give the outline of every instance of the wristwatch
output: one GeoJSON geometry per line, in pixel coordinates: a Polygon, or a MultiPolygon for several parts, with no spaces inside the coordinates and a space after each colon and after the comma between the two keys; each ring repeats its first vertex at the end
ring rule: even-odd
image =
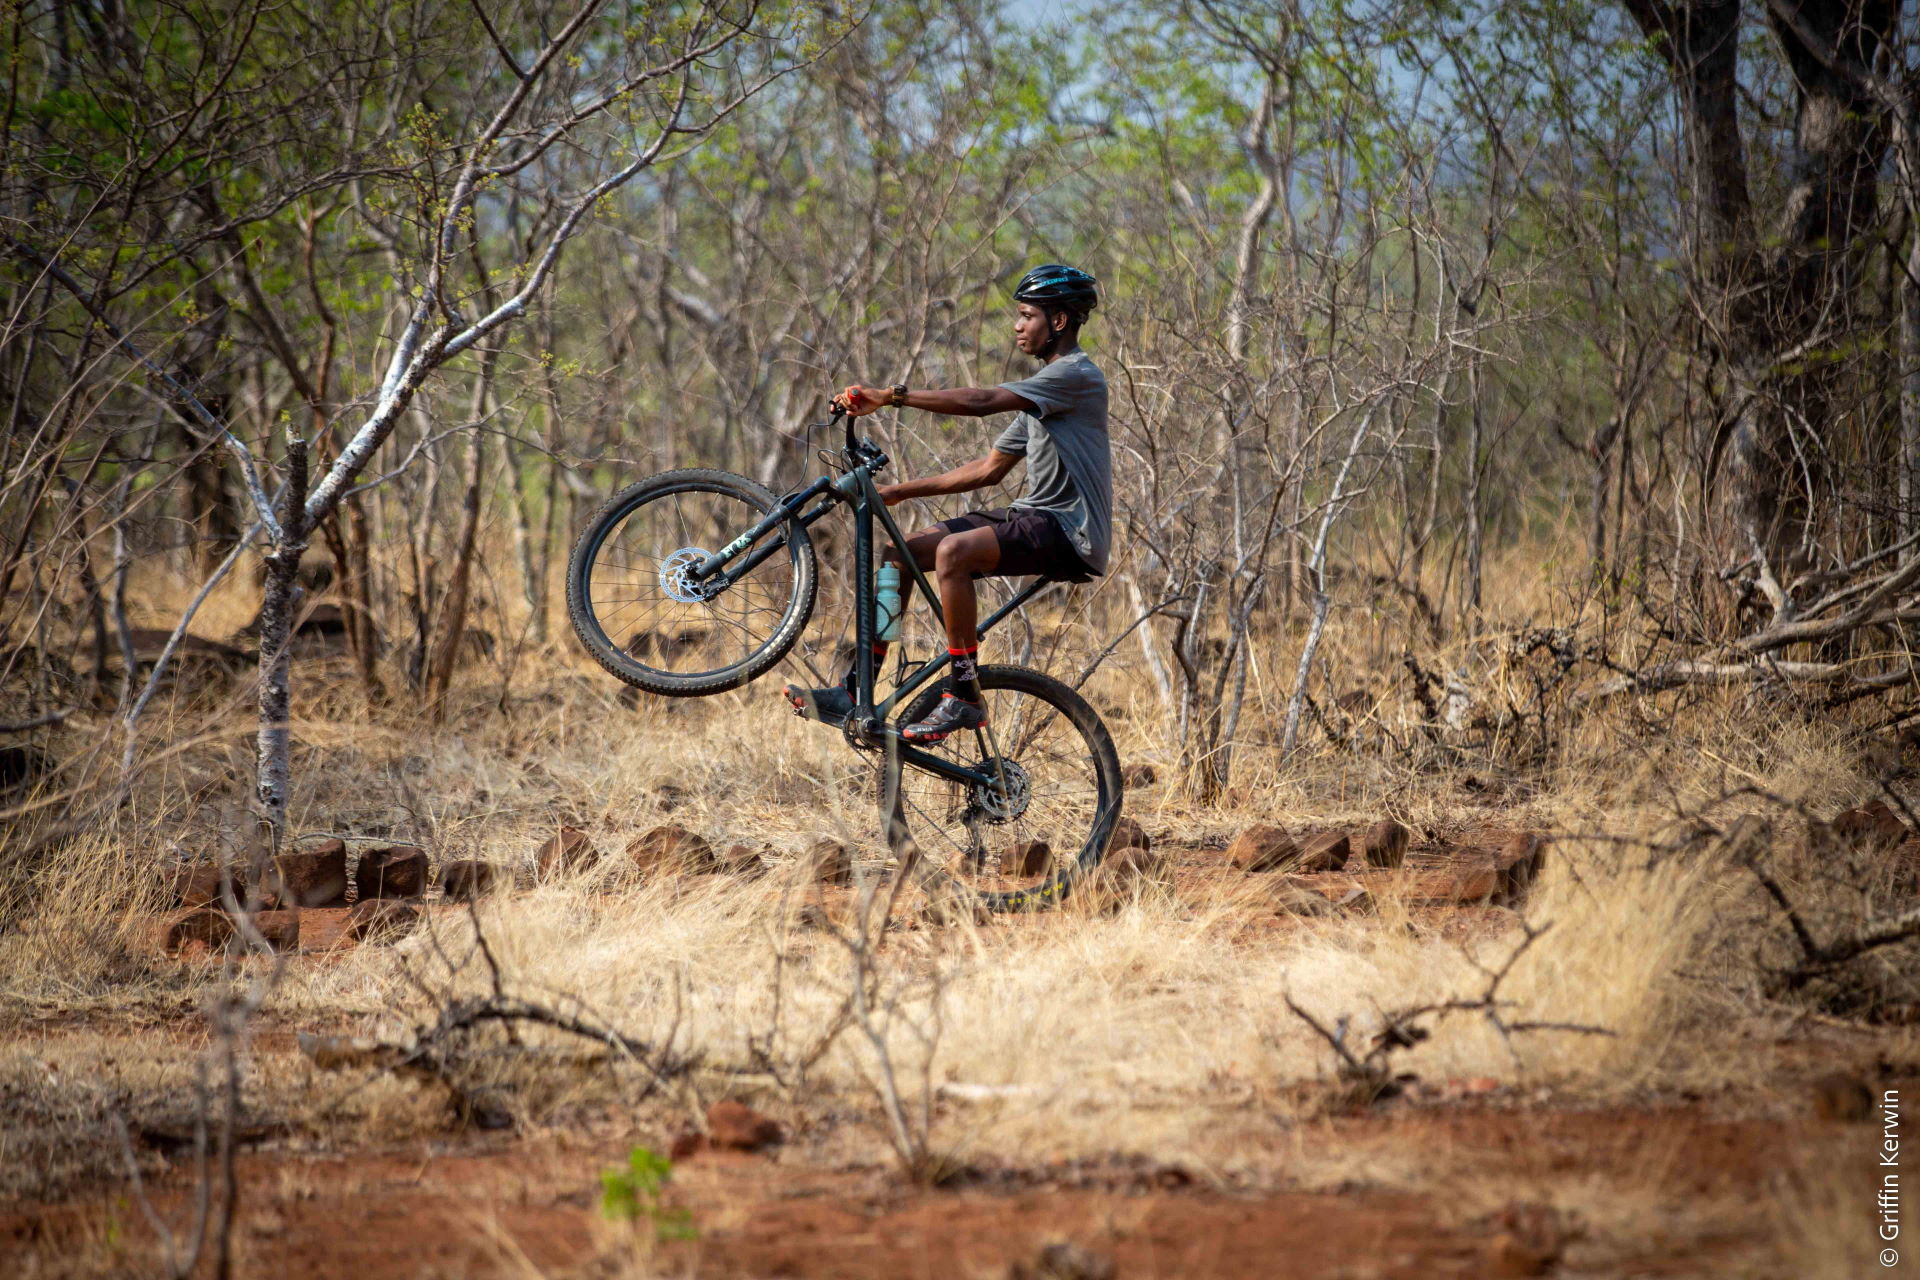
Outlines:
{"type": "Polygon", "coordinates": [[[909,389],[906,384],[902,383],[891,387],[889,404],[893,407],[900,407],[905,405],[909,389]]]}

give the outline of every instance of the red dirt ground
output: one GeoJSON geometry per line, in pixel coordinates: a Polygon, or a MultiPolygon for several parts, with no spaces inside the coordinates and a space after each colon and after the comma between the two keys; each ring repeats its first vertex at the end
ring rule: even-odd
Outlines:
{"type": "MultiPolygon", "coordinates": [[[[1867,1141],[1863,1129],[1773,1118],[1717,1119],[1706,1104],[1568,1111],[1463,1103],[1392,1108],[1323,1123],[1315,1136],[1328,1143],[1382,1143],[1445,1153],[1450,1166],[1494,1175],[1515,1189],[1515,1207],[1474,1216],[1444,1199],[1359,1186],[1327,1192],[1210,1187],[1183,1170],[1125,1164],[976,1170],[953,1189],[913,1188],[887,1168],[839,1170],[808,1167],[789,1149],[768,1156],[706,1153],[678,1164],[667,1202],[690,1211],[699,1239],[657,1246],[652,1261],[661,1273],[723,1277],[998,1278],[1051,1242],[1068,1241],[1113,1259],[1119,1277],[1487,1277],[1555,1274],[1555,1258],[1581,1241],[1577,1222],[1528,1205],[1520,1194],[1535,1178],[1574,1171],[1628,1183],[1660,1170],[1646,1192],[1681,1204],[1766,1194],[1784,1149],[1867,1141]]],[[[622,1161],[627,1144],[472,1139],[373,1153],[248,1152],[239,1161],[244,1215],[236,1240],[244,1274],[291,1280],[618,1274],[627,1233],[599,1216],[597,1173],[622,1161]]],[[[57,1204],[0,1209],[0,1260],[15,1277],[104,1273],[72,1268],[117,1233],[126,1275],[150,1272],[151,1237],[121,1189],[57,1204]]],[[[1639,1241],[1604,1241],[1605,1269],[1572,1266],[1565,1274],[1714,1275],[1753,1245],[1735,1232],[1678,1228],[1639,1241]]],[[[170,1220],[186,1220],[191,1181],[182,1173],[158,1184],[153,1199],[170,1220]]]]}

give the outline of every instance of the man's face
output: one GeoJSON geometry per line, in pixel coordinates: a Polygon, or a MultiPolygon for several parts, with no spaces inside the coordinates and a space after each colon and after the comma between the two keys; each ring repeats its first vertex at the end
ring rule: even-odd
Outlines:
{"type": "Polygon", "coordinates": [[[1051,321],[1045,309],[1030,303],[1017,303],[1015,326],[1015,343],[1019,350],[1031,356],[1041,355],[1047,350],[1056,331],[1065,327],[1067,317],[1063,311],[1051,321]]]}

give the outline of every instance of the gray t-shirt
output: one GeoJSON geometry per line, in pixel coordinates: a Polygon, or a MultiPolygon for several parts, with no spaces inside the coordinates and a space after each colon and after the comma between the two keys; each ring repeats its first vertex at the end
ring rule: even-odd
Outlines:
{"type": "Polygon", "coordinates": [[[1022,412],[993,443],[994,450],[1027,458],[1027,490],[1012,508],[1045,511],[1057,521],[1088,568],[1098,575],[1107,571],[1111,532],[1111,472],[1107,385],[1104,376],[1082,350],[1075,348],[1024,380],[999,384],[1037,406],[1034,414],[1022,412]]]}

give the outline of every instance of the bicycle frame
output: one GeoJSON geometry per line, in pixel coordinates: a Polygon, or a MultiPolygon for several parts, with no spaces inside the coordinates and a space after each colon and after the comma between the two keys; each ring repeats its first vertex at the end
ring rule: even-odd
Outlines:
{"type": "MultiPolygon", "coordinates": [[[[951,655],[943,651],[907,675],[885,700],[876,704],[876,677],[873,656],[877,604],[873,561],[876,520],[912,574],[912,583],[940,623],[945,623],[937,591],[907,551],[907,540],[878,493],[872,478],[890,459],[869,441],[855,439],[849,419],[844,457],[850,468],[838,478],[823,476],[804,489],[782,496],[778,509],[695,568],[692,576],[723,590],[787,545],[785,537],[774,538],[733,564],[752,544],[789,521],[806,529],[843,504],[854,508],[855,633],[854,710],[847,723],[849,733],[870,745],[885,745],[899,752],[901,759],[935,776],[990,787],[999,786],[998,769],[991,773],[965,767],[906,743],[887,722],[897,705],[950,665],[951,655]]],[[[976,626],[981,637],[1050,583],[1039,577],[976,626]]]]}

